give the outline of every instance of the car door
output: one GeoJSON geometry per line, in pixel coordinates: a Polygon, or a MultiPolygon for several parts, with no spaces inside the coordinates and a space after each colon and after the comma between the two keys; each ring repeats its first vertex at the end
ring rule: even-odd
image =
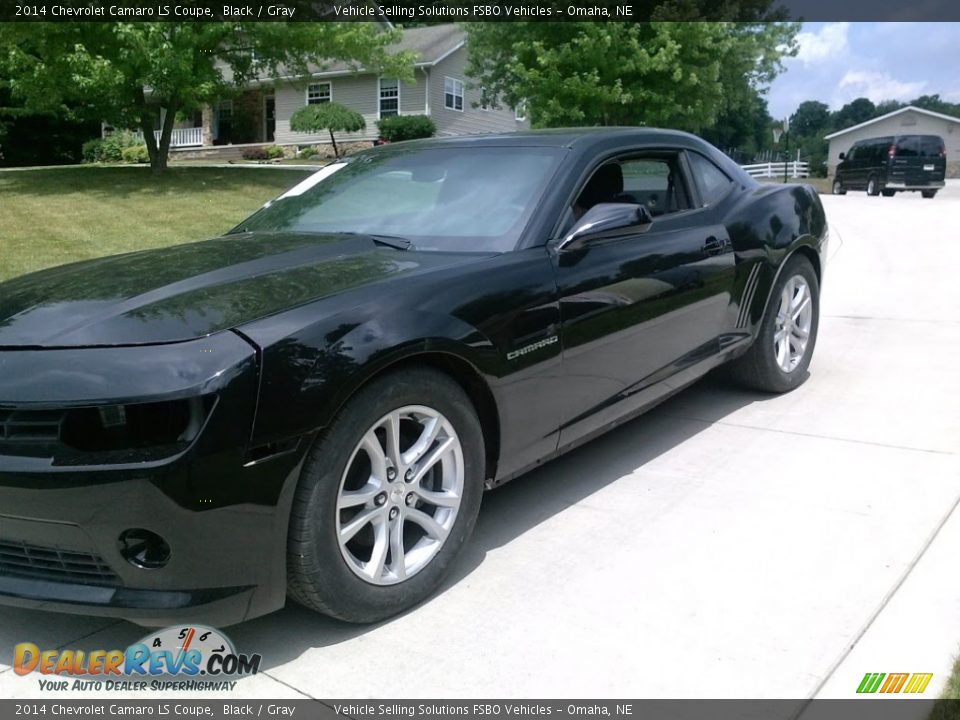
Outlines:
{"type": "Polygon", "coordinates": [[[843,172],[841,179],[842,183],[847,187],[853,189],[860,188],[865,182],[863,175],[863,164],[865,156],[865,147],[861,141],[854,144],[848,152],[844,161],[843,172]]]}
{"type": "Polygon", "coordinates": [[[713,207],[703,206],[689,177],[689,167],[681,152],[654,151],[631,154],[604,162],[583,186],[570,210],[573,217],[599,202],[631,202],[645,205],[654,219],[648,227],[590,243],[576,250],[554,252],[560,303],[563,376],[566,381],[561,414],[561,445],[566,445],[604,426],[669,391],[669,379],[682,369],[719,352],[719,337],[726,325],[735,263],[728,233],[713,207]]]}

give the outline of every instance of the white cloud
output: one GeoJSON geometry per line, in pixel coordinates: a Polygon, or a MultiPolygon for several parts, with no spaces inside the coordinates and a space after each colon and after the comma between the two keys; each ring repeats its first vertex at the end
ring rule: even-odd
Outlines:
{"type": "Polygon", "coordinates": [[[796,59],[806,64],[818,63],[835,58],[846,50],[848,45],[849,22],[839,22],[826,24],[819,32],[802,32],[797,34],[798,50],[796,59]]]}
{"type": "Polygon", "coordinates": [[[842,103],[858,97],[866,97],[875,103],[886,100],[909,100],[923,94],[927,86],[927,81],[907,82],[900,81],[886,73],[871,71],[847,71],[838,84],[839,96],[835,96],[834,101],[842,103]]]}

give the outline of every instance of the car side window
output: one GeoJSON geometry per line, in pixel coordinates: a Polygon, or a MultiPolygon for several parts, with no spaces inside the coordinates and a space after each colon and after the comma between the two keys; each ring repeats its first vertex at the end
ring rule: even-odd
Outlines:
{"type": "Polygon", "coordinates": [[[713,205],[727,194],[732,184],[732,180],[712,162],[698,153],[692,152],[687,154],[690,162],[693,177],[700,191],[702,206],[707,207],[713,205]]]}
{"type": "Polygon", "coordinates": [[[845,157],[846,160],[852,160],[856,158],[857,152],[859,145],[855,143],[846,154],[845,157]]]}

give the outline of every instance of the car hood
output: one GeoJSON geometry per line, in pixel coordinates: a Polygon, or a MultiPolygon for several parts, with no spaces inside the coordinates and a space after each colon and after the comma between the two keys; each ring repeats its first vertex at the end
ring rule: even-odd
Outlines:
{"type": "Polygon", "coordinates": [[[378,246],[367,236],[268,233],[242,233],[201,242],[98,259],[41,271],[0,283],[0,348],[107,346],[169,343],[199,338],[339,292],[370,283],[468,260],[477,256],[408,252],[378,246]]]}

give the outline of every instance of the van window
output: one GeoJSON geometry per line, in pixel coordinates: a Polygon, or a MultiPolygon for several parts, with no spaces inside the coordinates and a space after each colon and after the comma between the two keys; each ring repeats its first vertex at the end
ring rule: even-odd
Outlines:
{"type": "Polygon", "coordinates": [[[920,138],[917,136],[903,136],[897,139],[896,148],[896,156],[901,157],[918,157],[920,154],[920,138]]]}
{"type": "Polygon", "coordinates": [[[945,153],[945,148],[943,140],[939,137],[935,136],[920,136],[919,152],[920,156],[925,158],[938,157],[945,153]]]}

